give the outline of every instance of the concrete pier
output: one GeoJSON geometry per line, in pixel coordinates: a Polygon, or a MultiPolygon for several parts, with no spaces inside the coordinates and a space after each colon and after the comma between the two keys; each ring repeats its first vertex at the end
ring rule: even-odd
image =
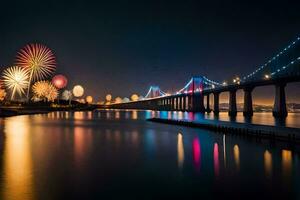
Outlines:
{"type": "Polygon", "coordinates": [[[204,101],[203,94],[199,93],[195,94],[192,97],[193,101],[192,99],[192,103],[193,109],[191,109],[195,112],[203,112],[203,113],[205,112],[204,101]]]}
{"type": "Polygon", "coordinates": [[[210,94],[207,94],[206,97],[206,112],[210,113],[211,112],[210,105],[210,94]]]}
{"type": "Polygon", "coordinates": [[[220,93],[216,92],[214,94],[213,92],[214,100],[214,111],[213,109],[214,113],[215,114],[219,114],[219,97],[220,93]]]}
{"type": "Polygon", "coordinates": [[[244,116],[249,117],[253,116],[253,110],[252,95],[253,87],[248,87],[244,89],[244,103],[243,114],[244,116]]]}
{"type": "Polygon", "coordinates": [[[185,95],[183,98],[183,111],[186,111],[187,110],[186,105],[186,101],[187,97],[185,95]]]}
{"type": "Polygon", "coordinates": [[[283,118],[287,117],[288,114],[286,106],[286,101],[285,88],[286,84],[284,83],[280,83],[282,84],[276,84],[275,87],[275,98],[273,112],[273,116],[279,118],[283,118]]]}
{"type": "Polygon", "coordinates": [[[229,116],[234,117],[237,115],[237,111],[236,98],[236,90],[230,90],[229,93],[229,110],[228,112],[229,116]]]}

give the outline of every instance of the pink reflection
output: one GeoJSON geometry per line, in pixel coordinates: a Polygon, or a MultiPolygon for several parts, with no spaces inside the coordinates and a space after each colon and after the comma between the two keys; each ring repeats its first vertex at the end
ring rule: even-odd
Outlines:
{"type": "Polygon", "coordinates": [[[218,178],[219,176],[220,167],[219,158],[219,153],[218,144],[216,143],[214,143],[214,148],[213,152],[214,160],[214,169],[215,177],[218,178]]]}
{"type": "Polygon", "coordinates": [[[84,160],[89,149],[91,147],[92,137],[91,129],[85,130],[84,128],[80,127],[75,127],[74,130],[74,144],[75,158],[75,162],[78,167],[80,167],[84,161],[84,160]]]}
{"type": "Polygon", "coordinates": [[[195,118],[194,113],[193,112],[189,112],[188,117],[189,120],[194,120],[195,118]]]}
{"type": "Polygon", "coordinates": [[[200,172],[201,164],[201,147],[199,139],[196,136],[193,141],[193,156],[194,166],[197,172],[200,172]]]}

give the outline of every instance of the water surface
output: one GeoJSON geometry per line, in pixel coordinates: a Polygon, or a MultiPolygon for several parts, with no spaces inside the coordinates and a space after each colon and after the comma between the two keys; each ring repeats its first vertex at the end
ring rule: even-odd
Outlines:
{"type": "Polygon", "coordinates": [[[0,120],[1,125],[0,152],[0,199],[44,200],[51,199],[144,199],[181,197],[185,199],[191,197],[203,199],[217,199],[229,197],[233,199],[251,198],[256,199],[262,199],[280,197],[284,199],[300,199],[300,183],[299,148],[282,143],[273,143],[235,136],[214,133],[206,130],[160,124],[144,121],[148,117],[162,115],[178,115],[178,113],[168,113],[145,111],[95,111],[93,112],[55,112],[43,115],[17,116],[0,120]]]}

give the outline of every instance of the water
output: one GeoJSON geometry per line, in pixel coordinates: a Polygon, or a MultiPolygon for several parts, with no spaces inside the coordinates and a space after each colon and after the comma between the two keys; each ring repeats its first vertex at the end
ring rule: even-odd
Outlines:
{"type": "Polygon", "coordinates": [[[222,112],[218,114],[220,115],[215,116],[212,112],[208,114],[194,113],[196,114],[189,112],[174,112],[163,111],[159,112],[152,112],[148,114],[149,116],[147,117],[156,117],[168,119],[172,119],[191,120],[198,122],[200,122],[204,120],[213,120],[217,122],[220,120],[221,121],[226,121],[244,123],[250,123],[254,124],[267,125],[285,127],[300,128],[300,113],[289,113],[288,117],[285,119],[277,119],[273,117],[271,112],[268,112],[254,113],[253,117],[249,118],[244,117],[242,112],[238,112],[237,116],[234,118],[232,118],[228,116],[228,112],[222,112]]]}
{"type": "MultiPolygon", "coordinates": [[[[235,136],[219,134],[205,130],[160,124],[144,121],[146,117],[166,114],[161,112],[141,111],[96,111],[94,112],[56,112],[43,115],[21,116],[1,119],[0,158],[0,199],[20,199],[24,200],[47,199],[149,199],[180,197],[186,199],[193,197],[205,199],[224,199],[228,197],[232,199],[262,199],[271,198],[300,199],[300,184],[299,147],[288,145],[284,143],[273,143],[235,136]]],[[[179,113],[170,113],[175,115],[179,113]]]]}

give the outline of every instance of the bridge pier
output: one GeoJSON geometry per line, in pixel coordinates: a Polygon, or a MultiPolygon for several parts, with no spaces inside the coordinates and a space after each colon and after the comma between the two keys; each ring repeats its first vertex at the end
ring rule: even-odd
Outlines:
{"type": "Polygon", "coordinates": [[[237,111],[236,98],[236,90],[230,90],[229,93],[229,110],[228,112],[229,116],[234,117],[237,115],[237,111]]]}
{"type": "Polygon", "coordinates": [[[206,108],[206,112],[210,113],[211,112],[210,105],[210,94],[207,94],[206,99],[206,105],[207,103],[206,108]]]}
{"type": "Polygon", "coordinates": [[[203,94],[201,93],[196,93],[198,94],[194,94],[192,97],[192,107],[193,105],[192,110],[194,112],[200,112],[204,113],[205,112],[204,101],[203,94]]]}
{"type": "Polygon", "coordinates": [[[186,96],[183,96],[183,111],[186,111],[187,110],[186,105],[186,96]]]}
{"type": "Polygon", "coordinates": [[[273,110],[273,116],[279,118],[283,118],[287,117],[288,114],[286,106],[286,102],[285,89],[286,83],[281,83],[276,85],[275,86],[275,100],[273,110]]]}
{"type": "Polygon", "coordinates": [[[182,96],[179,96],[179,110],[182,111],[183,110],[182,105],[182,96]]]}
{"type": "Polygon", "coordinates": [[[252,96],[252,92],[254,88],[252,87],[248,87],[244,89],[244,101],[243,114],[245,117],[249,117],[253,116],[253,107],[252,96]]]}
{"type": "Polygon", "coordinates": [[[171,109],[172,111],[175,110],[175,98],[173,96],[171,99],[171,109]]]}
{"type": "Polygon", "coordinates": [[[171,98],[169,98],[167,99],[168,105],[168,109],[169,111],[173,109],[172,108],[171,98]]]}
{"type": "Polygon", "coordinates": [[[187,110],[191,112],[192,110],[193,105],[192,100],[192,95],[188,95],[188,109],[187,110]]]}
{"type": "Polygon", "coordinates": [[[214,113],[215,114],[217,114],[215,115],[219,114],[219,97],[220,93],[219,92],[215,92],[214,94],[213,92],[214,100],[214,111],[213,109],[214,113]]]}

